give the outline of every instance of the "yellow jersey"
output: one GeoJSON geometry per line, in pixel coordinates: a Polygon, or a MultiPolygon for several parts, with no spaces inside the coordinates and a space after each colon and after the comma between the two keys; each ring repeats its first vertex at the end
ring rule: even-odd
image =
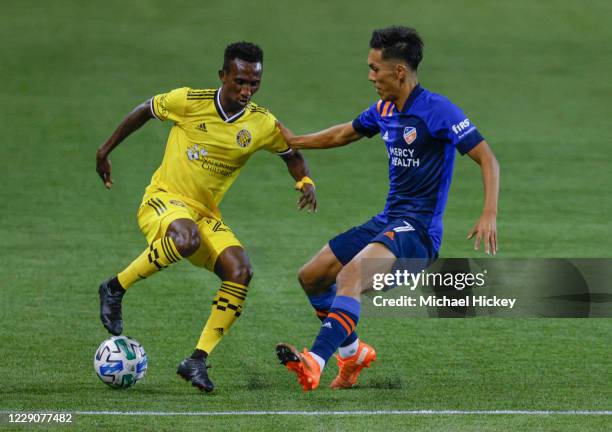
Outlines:
{"type": "Polygon", "coordinates": [[[210,89],[198,90],[185,87],[154,96],[151,100],[151,109],[154,116],[160,120],[170,120],[174,122],[169,134],[162,163],[153,175],[146,192],[165,191],[179,195],[188,203],[205,214],[210,210],[219,217],[218,206],[226,192],[238,176],[241,169],[254,152],[263,149],[281,155],[291,153],[290,149],[276,126],[276,118],[267,110],[251,102],[241,111],[230,117],[224,111],[220,102],[220,89],[210,89]]]}

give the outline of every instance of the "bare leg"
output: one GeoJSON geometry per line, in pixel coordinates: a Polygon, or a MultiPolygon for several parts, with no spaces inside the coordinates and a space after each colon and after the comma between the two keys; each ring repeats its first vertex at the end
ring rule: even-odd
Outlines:
{"type": "Polygon", "coordinates": [[[342,265],[333,253],[327,243],[314,257],[299,270],[298,279],[300,284],[308,296],[314,296],[322,294],[326,292],[332,284],[336,283],[336,278],[338,274],[342,269],[342,265]]]}
{"type": "Polygon", "coordinates": [[[389,271],[392,267],[396,259],[395,255],[382,243],[370,243],[351,260],[339,273],[337,279],[337,295],[348,296],[360,301],[361,293],[367,291],[372,288],[372,280],[375,273],[384,273],[389,271]]]}

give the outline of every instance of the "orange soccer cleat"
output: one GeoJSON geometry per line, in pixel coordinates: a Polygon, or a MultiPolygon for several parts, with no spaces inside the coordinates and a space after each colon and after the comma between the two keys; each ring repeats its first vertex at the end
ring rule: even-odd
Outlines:
{"type": "Polygon", "coordinates": [[[288,369],[296,374],[299,382],[305,392],[316,389],[319,384],[321,371],[318,363],[306,349],[301,354],[294,346],[287,344],[281,343],[276,346],[276,354],[282,364],[288,369]]]}
{"type": "Polygon", "coordinates": [[[353,356],[346,358],[342,358],[338,355],[336,356],[339,369],[339,373],[329,386],[333,389],[345,389],[352,388],[356,383],[359,375],[363,368],[368,368],[372,362],[376,360],[376,352],[371,346],[359,340],[359,346],[357,351],[353,356]]]}

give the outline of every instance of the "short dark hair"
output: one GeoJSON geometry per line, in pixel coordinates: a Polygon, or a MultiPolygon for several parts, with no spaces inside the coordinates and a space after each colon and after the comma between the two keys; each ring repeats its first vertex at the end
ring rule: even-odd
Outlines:
{"type": "Polygon", "coordinates": [[[374,30],[370,42],[370,48],[382,50],[382,59],[397,59],[405,61],[411,68],[412,70],[416,71],[423,57],[423,41],[415,29],[403,26],[392,26],[386,28],[374,30]]]}
{"type": "Polygon", "coordinates": [[[225,49],[224,55],[223,70],[229,71],[231,61],[237,58],[249,62],[254,63],[258,62],[263,63],[263,52],[260,47],[252,43],[243,41],[229,44],[225,49]]]}

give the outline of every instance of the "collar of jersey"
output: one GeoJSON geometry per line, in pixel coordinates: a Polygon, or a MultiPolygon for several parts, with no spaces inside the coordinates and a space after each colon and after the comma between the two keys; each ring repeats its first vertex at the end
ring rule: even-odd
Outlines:
{"type": "Polygon", "coordinates": [[[215,105],[217,111],[219,116],[223,119],[223,121],[227,123],[231,123],[235,121],[243,115],[246,109],[246,107],[237,113],[230,117],[229,118],[223,109],[221,104],[220,99],[221,88],[216,90],[214,99],[215,105]]]}
{"type": "Polygon", "coordinates": [[[422,93],[424,89],[422,88],[420,84],[416,84],[418,85],[413,89],[405,103],[402,109],[401,113],[406,113],[410,108],[413,104],[416,98],[422,93]]]}

